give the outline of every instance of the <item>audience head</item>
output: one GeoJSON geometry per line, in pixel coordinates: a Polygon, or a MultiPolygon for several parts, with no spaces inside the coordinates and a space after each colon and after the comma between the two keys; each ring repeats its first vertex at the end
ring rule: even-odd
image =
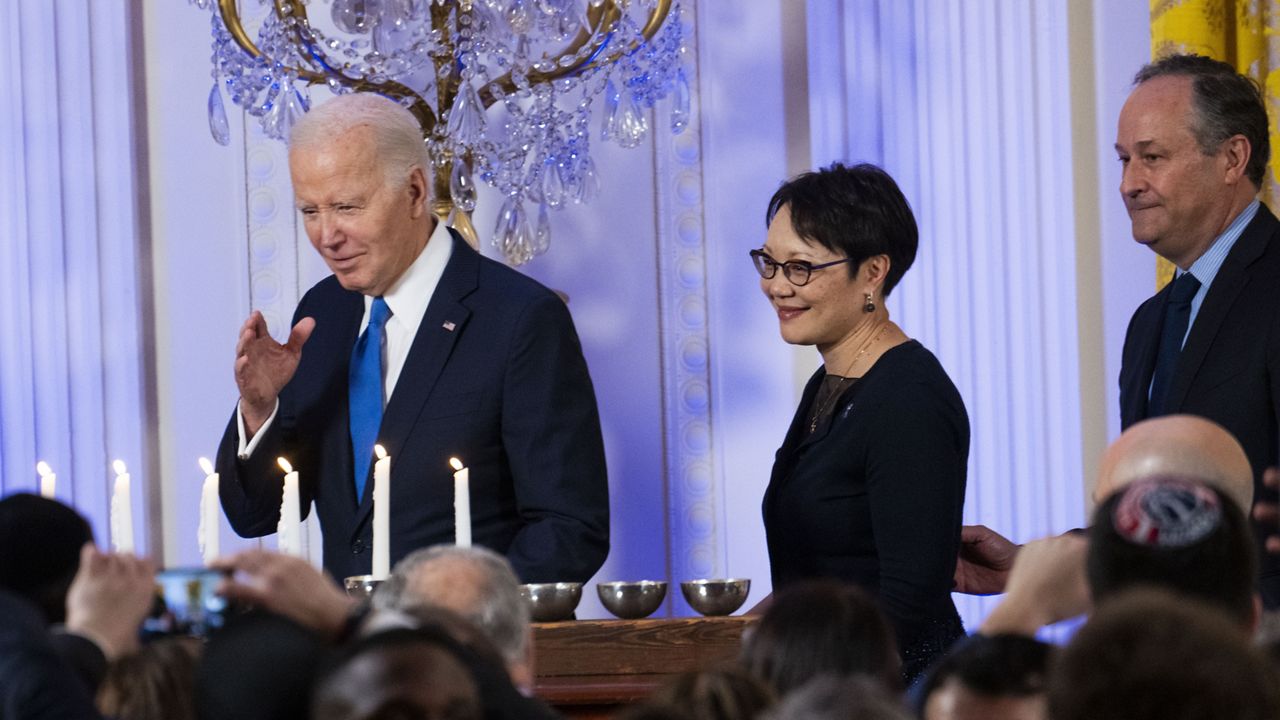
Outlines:
{"type": "Polygon", "coordinates": [[[766,216],[766,226],[771,227],[776,220],[788,222],[792,231],[804,241],[817,244],[838,255],[853,260],[846,265],[849,276],[853,278],[863,263],[870,258],[883,255],[890,261],[881,289],[881,298],[887,297],[914,261],[918,246],[918,228],[909,204],[892,177],[881,168],[868,164],[860,164],[850,167],[836,163],[817,171],[803,173],[785,182],[770,199],[766,216]]]}
{"type": "Polygon", "coordinates": [[[1093,496],[1095,503],[1100,503],[1118,489],[1136,480],[1165,476],[1183,476],[1197,478],[1217,487],[1230,496],[1242,510],[1252,508],[1254,476],[1247,456],[1236,438],[1224,428],[1211,420],[1191,415],[1168,415],[1144,420],[1128,428],[1104,453],[1093,496]]]}
{"type": "Polygon", "coordinates": [[[58,501],[27,493],[19,493],[0,499],[0,588],[22,597],[36,605],[49,623],[59,623],[65,619],[67,593],[79,567],[82,546],[93,540],[91,529],[86,520],[74,510],[58,501]],[[32,552],[30,548],[40,548],[40,552],[32,552]]]}
{"type": "Polygon", "coordinates": [[[758,716],[774,704],[775,698],[771,690],[758,678],[740,667],[727,665],[698,672],[686,673],[657,691],[647,701],[621,716],[626,720],[638,720],[668,718],[687,718],[701,720],[748,720],[758,716]]]}
{"type": "Polygon", "coordinates": [[[1047,717],[1047,692],[1051,646],[1029,637],[1018,635],[974,635],[958,644],[932,669],[924,682],[920,696],[921,716],[926,720],[1042,720],[1047,717]]]}
{"type": "Polygon", "coordinates": [[[774,720],[909,720],[910,716],[901,703],[879,683],[865,677],[843,677],[825,675],[816,678],[793,692],[781,701],[774,712],[763,716],[774,720]]]}
{"type": "Polygon", "coordinates": [[[1137,590],[1116,598],[1100,608],[1076,635],[1055,664],[1049,687],[1050,716],[1055,720],[1201,720],[1211,718],[1231,718],[1235,720],[1273,720],[1280,715],[1280,683],[1260,651],[1221,614],[1196,601],[1155,590],[1137,590]]]}
{"type": "Polygon", "coordinates": [[[477,684],[486,718],[502,718],[509,717],[531,720],[555,717],[548,707],[540,701],[522,694],[522,688],[517,687],[508,673],[502,656],[482,631],[456,612],[438,606],[416,605],[403,611],[389,610],[377,610],[368,616],[360,631],[361,637],[370,638],[385,632],[403,630],[420,630],[429,635],[442,637],[459,653],[477,684]]]}
{"type": "Polygon", "coordinates": [[[1148,584],[1203,601],[1225,612],[1241,626],[1251,629],[1256,621],[1254,590],[1257,563],[1250,528],[1242,512],[1226,494],[1216,488],[1185,479],[1167,478],[1135,481],[1114,494],[1098,508],[1090,531],[1086,570],[1095,608],[1121,592],[1148,584]]]}
{"type": "Polygon", "coordinates": [[[797,585],[776,593],[770,606],[745,638],[740,657],[741,665],[765,681],[782,697],[818,675],[867,675],[892,691],[901,690],[900,664],[892,631],[873,599],[858,587],[833,581],[816,581],[797,585]]]}
{"type": "Polygon", "coordinates": [[[368,720],[388,718],[412,718],[426,720],[480,720],[485,717],[481,702],[481,692],[460,646],[443,633],[428,628],[390,630],[372,635],[358,642],[347,651],[335,666],[317,685],[312,714],[314,720],[368,720]]]}
{"type": "Polygon", "coordinates": [[[406,611],[422,605],[441,607],[456,612],[480,630],[500,652],[515,682],[524,687],[532,686],[532,662],[530,656],[530,619],[528,607],[520,594],[519,581],[506,558],[486,548],[439,545],[414,551],[397,563],[391,575],[374,595],[374,605],[379,608],[406,611]]]}
{"type": "Polygon", "coordinates": [[[97,692],[97,706],[102,715],[119,720],[195,720],[195,676],[202,643],[193,637],[164,637],[140,646],[140,650],[111,662],[97,692]]]}
{"type": "Polygon", "coordinates": [[[241,720],[293,720],[307,716],[309,699],[314,680],[329,647],[328,642],[317,633],[281,616],[259,610],[229,617],[225,626],[209,638],[196,674],[196,706],[201,720],[222,720],[226,718],[241,720]]]}

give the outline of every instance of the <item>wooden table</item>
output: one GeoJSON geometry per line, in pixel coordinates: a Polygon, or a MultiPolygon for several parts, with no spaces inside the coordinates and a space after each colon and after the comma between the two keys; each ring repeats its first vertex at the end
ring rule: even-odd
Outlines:
{"type": "Polygon", "coordinates": [[[744,628],[754,619],[740,616],[717,618],[682,618],[639,620],[588,620],[534,624],[533,631],[537,677],[536,694],[568,716],[576,718],[609,718],[622,706],[644,699],[655,689],[680,674],[708,667],[737,656],[744,628]]]}

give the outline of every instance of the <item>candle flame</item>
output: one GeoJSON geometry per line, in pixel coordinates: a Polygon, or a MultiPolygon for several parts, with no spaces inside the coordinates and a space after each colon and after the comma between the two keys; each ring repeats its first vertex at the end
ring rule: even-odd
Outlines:
{"type": "Polygon", "coordinates": [[[48,463],[42,460],[38,462],[36,469],[39,476],[43,478],[53,474],[52,470],[48,463]]]}
{"type": "Polygon", "coordinates": [[[200,457],[198,461],[200,467],[206,475],[210,475],[214,473],[214,467],[211,461],[205,457],[200,457]]]}
{"type": "Polygon", "coordinates": [[[292,473],[293,469],[290,463],[286,459],[282,457],[278,457],[277,461],[280,467],[287,473],[292,473]]]}
{"type": "Polygon", "coordinates": [[[114,470],[117,475],[123,475],[127,473],[127,469],[125,464],[122,460],[118,459],[113,462],[112,466],[114,470]]]}
{"type": "Polygon", "coordinates": [[[387,453],[385,449],[379,444],[375,444],[374,448],[374,452],[376,456],[379,460],[387,458],[387,453]]]}
{"type": "Polygon", "coordinates": [[[457,471],[464,469],[464,465],[459,459],[455,457],[450,457],[449,464],[457,471]]]}

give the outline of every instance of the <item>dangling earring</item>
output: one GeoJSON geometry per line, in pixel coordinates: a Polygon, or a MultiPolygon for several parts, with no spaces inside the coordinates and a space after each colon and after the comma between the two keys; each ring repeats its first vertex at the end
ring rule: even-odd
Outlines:
{"type": "Polygon", "coordinates": [[[865,303],[862,309],[863,309],[864,313],[873,313],[877,309],[871,293],[865,293],[865,303]]]}

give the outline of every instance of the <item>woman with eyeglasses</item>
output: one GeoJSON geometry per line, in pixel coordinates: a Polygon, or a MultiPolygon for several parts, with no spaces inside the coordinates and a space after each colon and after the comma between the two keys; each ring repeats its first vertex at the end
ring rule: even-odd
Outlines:
{"type": "Polygon", "coordinates": [[[854,583],[874,593],[894,628],[906,680],[914,679],[964,633],[950,594],[959,545],[970,429],[963,400],[936,357],[891,320],[884,301],[914,261],[918,243],[917,227],[909,205],[890,175],[873,165],[835,166],[800,175],[783,184],[768,204],[765,246],[750,253],[786,343],[815,346],[824,361],[805,387],[799,407],[777,455],[762,505],[774,591],[810,578],[834,578],[854,583]]]}

